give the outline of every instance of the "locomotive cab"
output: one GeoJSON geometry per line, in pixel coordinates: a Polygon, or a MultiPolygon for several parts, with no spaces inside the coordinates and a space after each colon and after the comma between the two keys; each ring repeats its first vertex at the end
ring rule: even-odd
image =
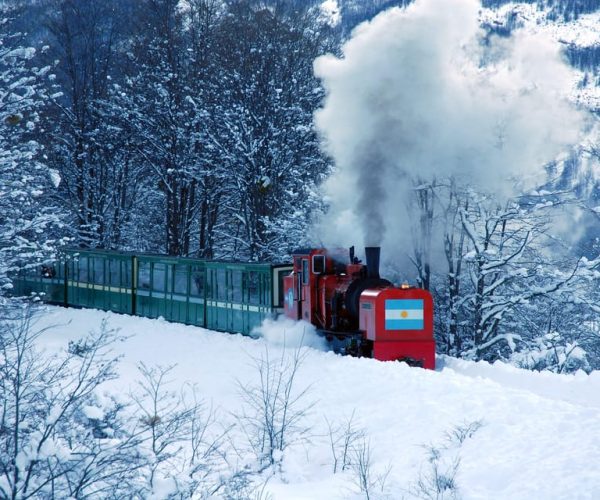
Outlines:
{"type": "MultiPolygon", "coordinates": [[[[359,299],[361,292],[368,288],[390,286],[389,281],[379,278],[378,270],[369,271],[369,266],[361,263],[354,255],[353,247],[348,257],[345,250],[308,249],[295,252],[293,256],[293,273],[284,279],[285,298],[285,315],[293,319],[310,322],[322,331],[339,334],[346,333],[357,333],[359,326],[358,321],[359,299]]],[[[371,267],[379,266],[376,261],[371,267]]]]}
{"type": "Polygon", "coordinates": [[[296,320],[305,320],[321,328],[325,326],[324,313],[325,309],[320,308],[318,293],[323,287],[326,279],[335,276],[346,276],[347,268],[341,265],[338,252],[328,252],[324,249],[308,249],[296,251],[293,256],[293,272],[284,279],[284,287],[286,296],[285,311],[286,316],[296,320]]]}

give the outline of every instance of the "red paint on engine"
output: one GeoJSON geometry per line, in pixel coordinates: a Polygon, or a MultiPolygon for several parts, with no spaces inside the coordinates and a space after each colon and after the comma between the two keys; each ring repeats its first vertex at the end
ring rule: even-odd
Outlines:
{"type": "MultiPolygon", "coordinates": [[[[411,363],[430,369],[435,369],[435,345],[433,331],[433,303],[431,295],[428,291],[417,288],[404,288],[389,287],[377,290],[366,290],[361,294],[360,303],[360,328],[368,340],[373,341],[373,357],[380,360],[405,360],[411,363]],[[386,325],[386,301],[416,301],[423,304],[422,315],[422,328],[396,328],[386,325]]],[[[398,308],[399,315],[408,313],[398,308]]]]}

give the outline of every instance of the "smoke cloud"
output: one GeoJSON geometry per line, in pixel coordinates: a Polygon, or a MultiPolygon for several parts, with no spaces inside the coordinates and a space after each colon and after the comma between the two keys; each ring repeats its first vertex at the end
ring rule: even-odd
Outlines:
{"type": "Polygon", "coordinates": [[[537,185],[544,177],[543,165],[552,160],[569,145],[576,143],[585,124],[585,115],[567,102],[565,95],[573,85],[573,74],[561,57],[559,45],[544,36],[518,32],[509,38],[489,36],[480,26],[478,19],[480,4],[475,0],[417,0],[406,9],[394,8],[358,27],[343,48],[343,57],[323,56],[315,61],[315,73],[322,81],[327,93],[326,101],[315,117],[327,151],[335,160],[336,170],[325,187],[330,208],[326,228],[319,237],[327,245],[350,244],[362,234],[366,245],[385,244],[411,238],[406,225],[406,200],[413,182],[451,176],[501,197],[512,195],[514,188],[524,190],[537,185]]]}

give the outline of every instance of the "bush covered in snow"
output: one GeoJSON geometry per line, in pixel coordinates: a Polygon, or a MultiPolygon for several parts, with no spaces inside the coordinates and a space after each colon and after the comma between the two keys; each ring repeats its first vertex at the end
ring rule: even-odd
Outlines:
{"type": "Polygon", "coordinates": [[[576,341],[570,342],[565,339],[557,332],[552,332],[538,338],[533,339],[532,343],[527,348],[513,354],[510,359],[516,365],[523,368],[541,371],[542,370],[548,370],[557,373],[567,373],[574,372],[578,370],[591,371],[586,352],[576,341]]]}

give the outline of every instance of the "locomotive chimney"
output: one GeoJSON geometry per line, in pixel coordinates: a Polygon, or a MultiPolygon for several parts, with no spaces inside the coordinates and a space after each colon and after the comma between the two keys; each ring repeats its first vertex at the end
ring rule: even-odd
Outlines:
{"type": "Polygon", "coordinates": [[[366,247],[365,251],[367,270],[367,276],[370,278],[380,278],[379,272],[380,254],[381,247],[366,247]]]}

